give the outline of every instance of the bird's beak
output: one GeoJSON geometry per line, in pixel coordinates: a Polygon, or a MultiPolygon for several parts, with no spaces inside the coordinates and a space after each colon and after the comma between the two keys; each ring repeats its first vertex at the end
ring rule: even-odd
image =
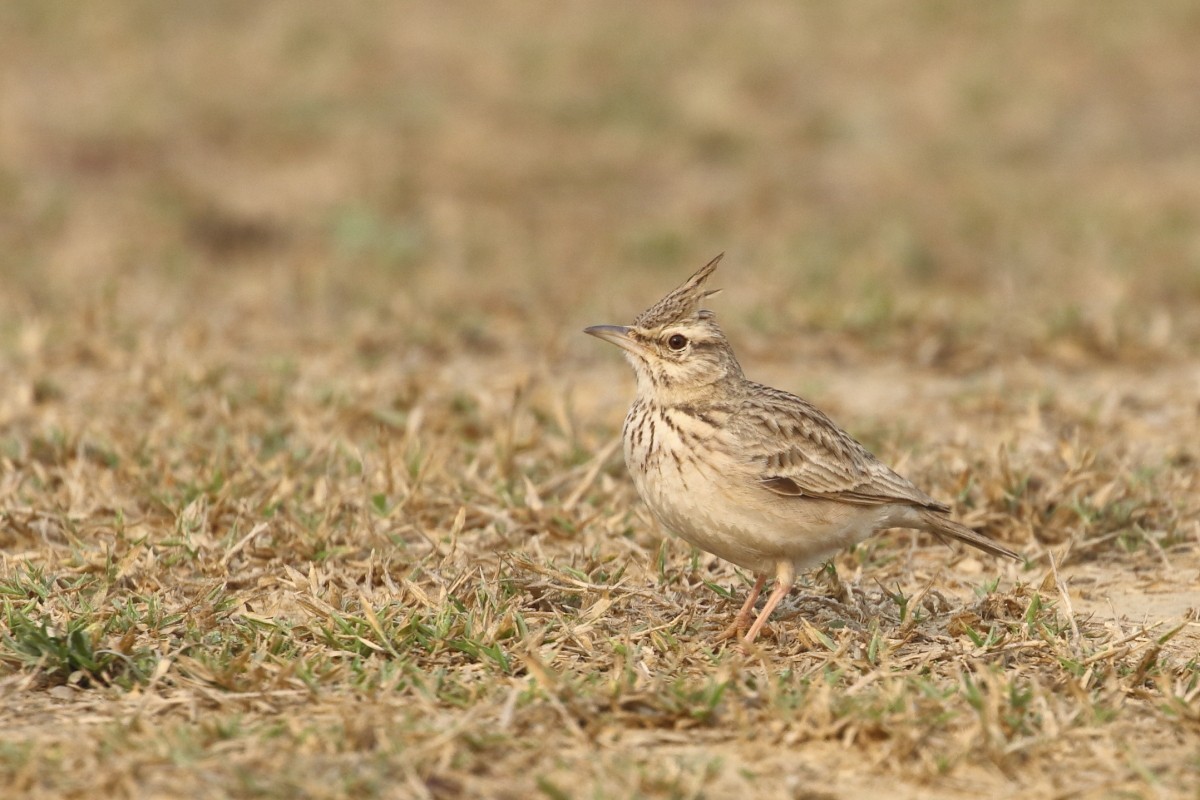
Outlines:
{"type": "Polygon", "coordinates": [[[626,326],[608,325],[599,325],[586,328],[584,332],[613,344],[628,352],[643,355],[643,349],[639,344],[629,337],[630,328],[626,326]]]}

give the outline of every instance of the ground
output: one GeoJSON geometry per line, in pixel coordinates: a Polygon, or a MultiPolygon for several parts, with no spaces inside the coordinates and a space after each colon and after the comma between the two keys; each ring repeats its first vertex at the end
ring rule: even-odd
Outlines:
{"type": "Polygon", "coordinates": [[[20,797],[817,797],[1200,797],[1200,60],[1200,10],[1183,0],[1133,10],[1090,4],[685,4],[429,3],[332,5],[120,2],[104,6],[21,0],[0,7],[0,740],[0,783],[20,797]],[[1023,554],[1011,565],[904,530],[881,534],[800,580],[752,651],[715,642],[753,578],[672,538],[651,521],[626,476],[616,441],[633,380],[615,350],[580,333],[587,324],[623,323],[722,250],[712,304],[750,377],[805,395],[968,524],[1023,554]]]}

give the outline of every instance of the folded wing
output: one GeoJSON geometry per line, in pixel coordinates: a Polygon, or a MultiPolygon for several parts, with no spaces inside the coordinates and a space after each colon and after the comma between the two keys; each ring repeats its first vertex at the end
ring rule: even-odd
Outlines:
{"type": "Polygon", "coordinates": [[[948,511],[950,507],[935,500],[886,466],[818,409],[799,397],[764,386],[760,387],[759,402],[739,416],[738,424],[745,427],[739,438],[749,445],[748,456],[760,471],[760,482],[765,489],[784,496],[824,498],[864,505],[906,504],[938,511],[948,511]]]}

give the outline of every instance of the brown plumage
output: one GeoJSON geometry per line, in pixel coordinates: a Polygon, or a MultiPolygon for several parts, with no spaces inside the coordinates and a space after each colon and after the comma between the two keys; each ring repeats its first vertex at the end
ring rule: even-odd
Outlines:
{"type": "Polygon", "coordinates": [[[743,641],[751,643],[794,580],[796,570],[819,564],[838,551],[888,527],[910,527],[966,542],[991,554],[1019,559],[1014,552],[948,518],[949,506],[936,501],[880,461],[812,404],[790,393],[747,380],[712,312],[699,307],[704,298],[716,293],[703,288],[720,259],[720,255],[636,318],[632,326],[595,326],[585,331],[620,346],[635,370],[638,394],[626,418],[623,434],[626,461],[639,493],[662,524],[689,542],[757,574],[756,585],[724,637],[745,631],[754,603],[768,575],[775,574],[778,584],[743,641]]]}

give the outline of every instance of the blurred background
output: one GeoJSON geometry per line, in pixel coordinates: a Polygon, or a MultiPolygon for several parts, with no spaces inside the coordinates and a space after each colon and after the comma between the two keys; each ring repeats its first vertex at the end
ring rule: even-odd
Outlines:
{"type": "Polygon", "coordinates": [[[371,2],[356,4],[115,2],[102,5],[13,0],[0,6],[0,339],[6,352],[28,354],[66,340],[81,348],[101,331],[117,342],[189,331],[197,343],[227,343],[232,352],[304,352],[304,346],[348,342],[370,357],[470,355],[598,363],[612,356],[577,334],[581,324],[626,321],[718,251],[727,252],[719,310],[756,357],[888,358],[966,372],[1013,359],[1161,364],[1196,352],[1200,326],[1200,5],[1182,0],[1141,7],[1096,2],[916,3],[741,3],[371,2]]]}

